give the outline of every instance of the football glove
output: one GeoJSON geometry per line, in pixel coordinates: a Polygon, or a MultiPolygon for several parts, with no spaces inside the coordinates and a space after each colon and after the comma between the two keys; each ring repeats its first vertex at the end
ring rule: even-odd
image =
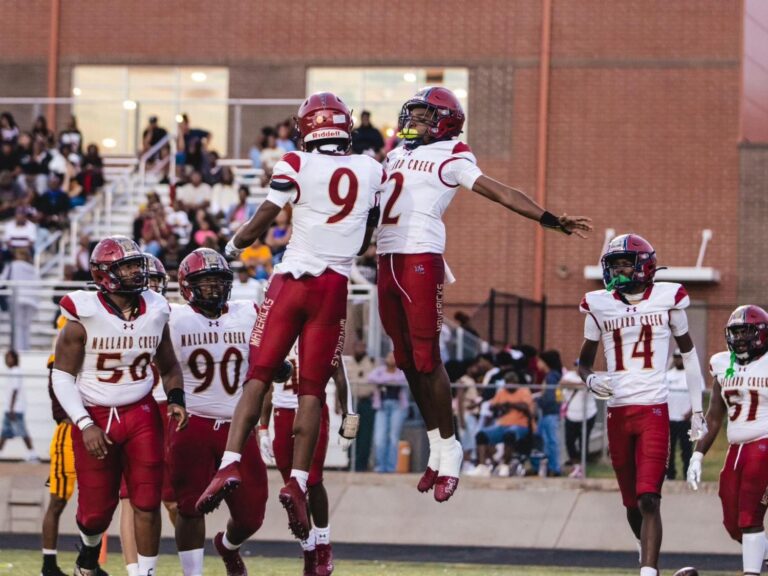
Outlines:
{"type": "Polygon", "coordinates": [[[260,429],[258,430],[259,442],[259,446],[262,458],[265,464],[275,464],[272,440],[268,429],[260,429]]]}
{"type": "Polygon", "coordinates": [[[344,449],[348,448],[356,437],[359,429],[360,418],[358,414],[350,413],[342,415],[342,421],[339,430],[339,445],[344,449]]]}
{"type": "Polygon", "coordinates": [[[245,249],[240,249],[235,246],[234,241],[234,235],[225,246],[225,256],[230,259],[237,259],[244,250],[245,249]]]}
{"type": "Polygon", "coordinates": [[[708,430],[705,417],[702,412],[693,412],[691,419],[691,425],[688,434],[691,441],[695,442],[702,439],[707,434],[708,430]]]}
{"type": "Polygon", "coordinates": [[[293,366],[291,362],[286,359],[281,366],[275,373],[273,379],[274,382],[283,383],[290,379],[292,375],[293,370],[293,366]]]}
{"type": "Polygon", "coordinates": [[[586,384],[591,393],[599,400],[606,400],[613,396],[613,391],[612,378],[609,376],[605,376],[594,373],[588,376],[586,384]]]}
{"type": "Polygon", "coordinates": [[[704,456],[703,452],[695,451],[691,457],[689,464],[687,475],[687,484],[694,490],[698,490],[699,484],[701,483],[702,465],[702,461],[704,456]]]}

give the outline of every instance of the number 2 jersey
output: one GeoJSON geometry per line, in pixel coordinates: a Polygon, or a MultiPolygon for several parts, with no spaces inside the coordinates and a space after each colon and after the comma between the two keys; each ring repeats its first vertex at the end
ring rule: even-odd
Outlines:
{"type": "Polygon", "coordinates": [[[689,306],[690,300],[685,288],[678,283],[658,282],[651,285],[644,293],[642,299],[634,302],[624,300],[617,291],[599,290],[587,293],[580,304],[580,311],[587,315],[584,327],[584,337],[589,340],[602,342],[608,374],[612,379],[613,395],[608,401],[608,406],[647,405],[666,403],[668,395],[668,388],[665,379],[671,335],[680,336],[687,331],[687,322],[682,311],[689,306]],[[681,317],[676,326],[674,310],[680,310],[681,317]]]}
{"type": "Polygon", "coordinates": [[[231,300],[219,318],[210,319],[198,311],[190,304],[172,305],[169,325],[174,351],[182,369],[187,409],[190,414],[202,417],[225,420],[230,420],[242,391],[242,385],[248,370],[249,339],[259,310],[253,302],[231,300]]]}
{"type": "Polygon", "coordinates": [[[720,384],[722,396],[728,410],[727,438],[730,444],[741,444],[768,437],[768,353],[744,365],[733,363],[734,375],[726,378],[726,372],[730,366],[730,352],[725,351],[713,355],[710,361],[710,373],[720,384]]]}
{"type": "Polygon", "coordinates": [[[133,320],[123,320],[112,309],[101,292],[75,291],[64,297],[60,303],[62,314],[70,321],[81,323],[86,333],[85,352],[82,366],[76,380],[80,394],[86,406],[118,407],[134,403],[145,397],[151,390],[158,378],[157,370],[152,363],[170,314],[169,304],[164,297],[148,289],[140,294],[138,315],[133,320]]]}
{"type": "Polygon", "coordinates": [[[293,205],[292,235],[280,264],[275,267],[275,273],[288,273],[298,278],[304,274],[319,276],[328,268],[349,277],[353,262],[363,243],[369,210],[377,204],[385,179],[383,166],[370,157],[363,155],[339,155],[299,152],[289,152],[274,167],[271,187],[267,200],[281,207],[290,201],[293,205]],[[286,192],[274,188],[286,186],[286,192]]]}

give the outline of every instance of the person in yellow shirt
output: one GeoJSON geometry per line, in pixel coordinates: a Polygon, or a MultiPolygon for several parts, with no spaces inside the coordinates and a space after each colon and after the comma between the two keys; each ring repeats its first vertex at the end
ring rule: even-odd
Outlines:
{"type": "Polygon", "coordinates": [[[240,255],[240,259],[249,271],[250,275],[258,280],[264,280],[271,276],[273,267],[272,258],[272,252],[268,246],[257,240],[254,244],[246,248],[240,255]]]}

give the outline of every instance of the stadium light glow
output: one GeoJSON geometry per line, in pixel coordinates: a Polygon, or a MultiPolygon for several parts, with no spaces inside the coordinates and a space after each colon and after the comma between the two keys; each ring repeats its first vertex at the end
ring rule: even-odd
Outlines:
{"type": "Polygon", "coordinates": [[[388,128],[385,132],[387,137],[390,138],[393,136],[394,136],[395,132],[393,128],[388,128]]]}
{"type": "Polygon", "coordinates": [[[403,79],[407,82],[411,83],[415,83],[417,81],[417,77],[415,73],[410,72],[403,74],[403,79]]]}
{"type": "Polygon", "coordinates": [[[207,75],[203,72],[198,71],[197,72],[193,72],[190,76],[193,81],[196,82],[203,82],[207,79],[207,75]]]}
{"type": "Polygon", "coordinates": [[[468,94],[466,90],[461,88],[453,90],[456,97],[460,99],[462,99],[466,98],[468,94]]]}
{"type": "Polygon", "coordinates": [[[73,95],[75,96],[79,96],[82,94],[82,90],[78,87],[74,87],[72,90],[73,95]]]}
{"type": "Polygon", "coordinates": [[[106,148],[111,149],[111,148],[115,148],[117,144],[116,140],[112,138],[104,138],[102,141],[102,145],[106,148]]]}
{"type": "Polygon", "coordinates": [[[175,121],[178,123],[182,123],[183,121],[183,117],[181,114],[177,114],[175,117],[175,121]]]}
{"type": "Polygon", "coordinates": [[[137,104],[135,101],[131,100],[124,100],[122,105],[125,110],[134,110],[137,108],[137,104]]]}

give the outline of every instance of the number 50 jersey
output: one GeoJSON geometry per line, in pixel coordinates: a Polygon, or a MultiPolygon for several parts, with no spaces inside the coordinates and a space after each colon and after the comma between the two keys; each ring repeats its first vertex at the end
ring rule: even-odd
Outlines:
{"type": "Polygon", "coordinates": [[[609,292],[603,289],[587,293],[580,304],[580,311],[586,314],[584,333],[585,339],[602,342],[607,366],[607,371],[613,382],[614,394],[608,401],[609,406],[661,404],[667,402],[668,388],[665,379],[671,335],[680,336],[687,331],[687,324],[683,321],[679,327],[675,325],[673,310],[683,310],[689,306],[690,300],[684,287],[678,283],[656,282],[645,291],[641,300],[634,302],[625,301],[617,292],[609,292]]]}
{"type": "Polygon", "coordinates": [[[182,368],[187,409],[189,413],[197,416],[225,420],[230,420],[242,391],[242,385],[248,370],[249,339],[257,316],[257,308],[253,302],[231,301],[218,319],[210,319],[189,305],[172,305],[169,325],[175,354],[182,368]]]}

